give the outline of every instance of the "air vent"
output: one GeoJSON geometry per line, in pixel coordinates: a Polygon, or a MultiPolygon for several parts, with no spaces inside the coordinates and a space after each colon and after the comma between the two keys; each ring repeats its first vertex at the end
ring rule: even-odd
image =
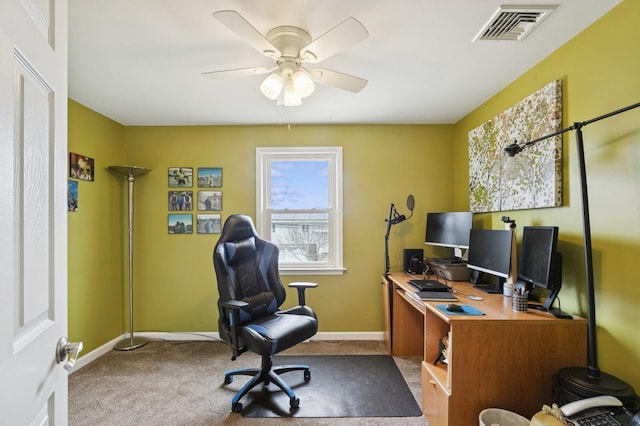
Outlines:
{"type": "Polygon", "coordinates": [[[557,5],[538,5],[534,6],[524,5],[501,5],[499,8],[475,37],[472,41],[483,40],[499,40],[517,41],[521,40],[525,37],[541,22],[556,9],[557,5]]]}

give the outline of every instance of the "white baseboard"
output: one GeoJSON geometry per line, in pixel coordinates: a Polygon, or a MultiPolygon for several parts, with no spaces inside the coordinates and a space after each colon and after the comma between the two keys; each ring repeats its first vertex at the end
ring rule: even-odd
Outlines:
{"type": "Polygon", "coordinates": [[[75,371],[89,364],[103,355],[112,350],[115,344],[125,337],[124,335],[116,338],[110,341],[95,349],[88,353],[84,354],[80,353],[78,358],[71,372],[75,371]]]}
{"type": "MultiPolygon", "coordinates": [[[[136,336],[144,337],[155,340],[180,341],[203,341],[220,340],[218,332],[135,332],[136,336]]],[[[319,332],[310,340],[323,341],[336,341],[359,340],[382,341],[384,337],[383,332],[319,332]]],[[[83,355],[76,361],[73,372],[87,365],[113,349],[114,345],[121,340],[129,337],[128,332],[83,355]]]]}
{"type": "Polygon", "coordinates": [[[331,341],[335,341],[352,340],[356,341],[360,340],[373,341],[384,341],[384,332],[319,332],[310,340],[331,341]]]}

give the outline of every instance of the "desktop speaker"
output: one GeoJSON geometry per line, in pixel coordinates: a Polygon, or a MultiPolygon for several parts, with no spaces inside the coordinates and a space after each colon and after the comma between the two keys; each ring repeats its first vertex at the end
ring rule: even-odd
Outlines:
{"type": "Polygon", "coordinates": [[[409,273],[418,274],[422,274],[424,266],[423,249],[403,249],[403,271],[409,273]]]}

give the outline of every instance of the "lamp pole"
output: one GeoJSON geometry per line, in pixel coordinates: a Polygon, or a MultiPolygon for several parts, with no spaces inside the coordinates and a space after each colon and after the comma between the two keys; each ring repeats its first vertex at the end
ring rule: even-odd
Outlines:
{"type": "MultiPolygon", "coordinates": [[[[587,321],[587,364],[587,368],[577,367],[570,367],[562,368],[554,379],[560,389],[557,390],[558,394],[554,396],[554,400],[566,391],[566,399],[571,400],[600,395],[610,395],[618,397],[625,405],[633,405],[635,401],[635,394],[633,388],[623,381],[611,375],[601,372],[598,366],[596,331],[596,313],[593,268],[593,257],[585,158],[582,128],[587,125],[636,108],[640,106],[639,102],[583,122],[576,122],[572,126],[528,142],[522,145],[515,143],[508,146],[504,149],[508,156],[513,157],[525,148],[538,142],[572,130],[576,130],[576,144],[578,160],[582,206],[584,252],[585,260],[585,274],[588,304],[587,321]]],[[[562,403],[566,401],[554,401],[562,403]]]]}
{"type": "Polygon", "coordinates": [[[128,268],[129,314],[129,337],[117,342],[114,348],[117,350],[126,351],[138,348],[149,342],[145,337],[134,337],[133,306],[133,253],[134,209],[134,184],[135,178],[152,171],[148,169],[136,166],[109,166],[110,169],[127,177],[128,185],[128,249],[129,253],[128,268]]]}

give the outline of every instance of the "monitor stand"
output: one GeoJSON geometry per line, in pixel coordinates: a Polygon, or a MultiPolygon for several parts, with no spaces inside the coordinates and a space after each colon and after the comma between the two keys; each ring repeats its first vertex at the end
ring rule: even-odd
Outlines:
{"type": "Polygon", "coordinates": [[[484,274],[482,274],[479,278],[474,285],[474,287],[484,292],[491,294],[503,294],[503,287],[504,279],[499,277],[494,277],[493,283],[488,282],[483,278],[484,274]]]}
{"type": "Polygon", "coordinates": [[[561,287],[561,281],[556,278],[556,286],[549,291],[547,296],[543,304],[528,304],[528,308],[530,308],[550,313],[558,318],[565,319],[573,319],[573,316],[559,309],[552,306],[554,303],[560,291],[561,287]]]}
{"type": "Polygon", "coordinates": [[[533,304],[529,303],[528,306],[529,309],[533,309],[545,312],[549,312],[557,318],[564,319],[573,319],[572,315],[554,307],[547,308],[543,305],[539,304],[533,304]]]}

